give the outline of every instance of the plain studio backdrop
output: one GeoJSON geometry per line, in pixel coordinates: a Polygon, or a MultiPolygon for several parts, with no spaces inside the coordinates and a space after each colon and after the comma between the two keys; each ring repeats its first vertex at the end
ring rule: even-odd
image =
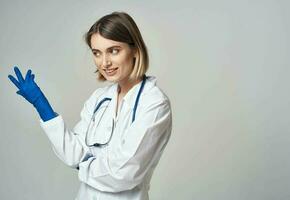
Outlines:
{"type": "Polygon", "coordinates": [[[79,186],[77,171],[66,166],[58,159],[52,150],[47,137],[40,127],[38,114],[32,105],[16,93],[17,89],[7,78],[8,74],[14,75],[13,66],[18,65],[23,74],[30,68],[36,76],[35,80],[47,97],[54,109],[63,116],[70,129],[79,121],[83,103],[95,89],[106,84],[97,81],[94,74],[95,68],[90,51],[83,40],[83,35],[97,19],[114,11],[124,11],[130,14],[136,22],[148,47],[150,58],[150,69],[147,74],[156,76],[159,85],[171,100],[173,115],[173,129],[171,138],[153,175],[150,191],[150,200],[290,200],[290,137],[289,80],[290,24],[289,3],[285,1],[264,0],[242,1],[223,0],[175,1],[107,1],[78,0],[56,1],[16,0],[0,1],[0,48],[1,128],[0,151],[1,160],[0,199],[26,200],[41,199],[75,199],[79,186]]]}

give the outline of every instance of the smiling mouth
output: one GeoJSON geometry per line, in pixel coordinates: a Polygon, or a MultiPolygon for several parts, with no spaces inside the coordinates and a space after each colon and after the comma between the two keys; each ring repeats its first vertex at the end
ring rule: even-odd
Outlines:
{"type": "Polygon", "coordinates": [[[119,68],[111,68],[109,69],[104,69],[104,71],[108,72],[112,72],[117,69],[119,68]]]}
{"type": "Polygon", "coordinates": [[[104,69],[105,72],[110,75],[111,74],[115,72],[118,68],[111,68],[109,69],[104,69]]]}

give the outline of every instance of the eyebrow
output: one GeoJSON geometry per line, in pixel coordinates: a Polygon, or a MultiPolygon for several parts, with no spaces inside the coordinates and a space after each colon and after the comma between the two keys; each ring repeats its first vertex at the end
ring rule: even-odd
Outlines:
{"type": "MultiPolygon", "coordinates": [[[[115,46],[112,46],[106,49],[109,50],[110,49],[118,47],[116,48],[122,48],[122,47],[118,45],[113,45],[115,46]]],[[[101,51],[99,49],[95,49],[93,48],[90,50],[95,51],[101,51]]]]}

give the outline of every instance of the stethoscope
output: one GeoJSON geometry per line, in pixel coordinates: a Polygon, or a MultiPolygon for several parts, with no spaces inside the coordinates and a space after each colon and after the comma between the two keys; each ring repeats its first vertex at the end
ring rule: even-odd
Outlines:
{"type": "MultiPolygon", "coordinates": [[[[106,97],[100,101],[96,106],[93,114],[89,123],[87,130],[86,129],[85,144],[89,147],[99,147],[108,144],[111,140],[114,130],[115,123],[113,118],[112,127],[112,129],[108,141],[104,143],[100,143],[88,144],[87,140],[89,129],[90,131],[92,120],[95,124],[95,118],[94,120],[95,115],[103,103],[113,100],[110,98],[106,97]]],[[[137,108],[141,94],[145,84],[147,76],[145,75],[144,74],[141,85],[138,92],[135,102],[133,110],[132,121],[131,123],[133,123],[135,119],[137,108]]],[[[108,106],[106,106],[98,122],[97,126],[98,126],[108,106]]]]}

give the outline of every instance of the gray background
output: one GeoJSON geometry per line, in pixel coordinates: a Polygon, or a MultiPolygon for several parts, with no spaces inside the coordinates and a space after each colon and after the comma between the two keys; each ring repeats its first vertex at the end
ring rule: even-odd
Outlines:
{"type": "Polygon", "coordinates": [[[171,139],[153,175],[150,194],[152,200],[192,200],[196,199],[201,200],[263,200],[267,199],[280,200],[290,199],[290,178],[289,93],[289,42],[290,24],[289,3],[285,1],[254,0],[250,1],[215,0],[185,1],[98,1],[82,0],[56,1],[16,0],[0,1],[0,49],[1,127],[0,152],[1,160],[0,199],[73,199],[76,195],[79,185],[76,171],[65,166],[54,154],[46,136],[40,127],[38,114],[31,105],[15,93],[16,89],[7,78],[8,73],[13,74],[13,66],[17,64],[24,73],[31,68],[36,75],[35,79],[56,111],[62,114],[68,126],[72,128],[79,119],[79,114],[84,102],[95,89],[104,85],[96,81],[91,53],[81,37],[99,17],[114,11],[126,11],[133,17],[138,25],[148,47],[150,56],[150,69],[148,75],[157,76],[159,86],[165,91],[171,100],[173,112],[173,130],[171,139]]]}

